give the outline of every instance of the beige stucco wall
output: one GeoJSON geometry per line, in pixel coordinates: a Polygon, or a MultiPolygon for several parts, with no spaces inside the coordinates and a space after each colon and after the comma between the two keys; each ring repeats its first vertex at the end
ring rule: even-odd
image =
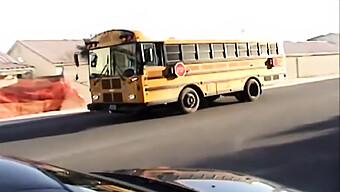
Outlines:
{"type": "Polygon", "coordinates": [[[57,75],[56,66],[43,58],[37,54],[20,43],[16,42],[14,46],[12,48],[7,54],[14,58],[18,60],[19,56],[23,59],[23,63],[34,66],[35,68],[34,72],[33,73],[33,77],[50,76],[57,75]]]}
{"type": "Polygon", "coordinates": [[[307,77],[323,75],[334,74],[339,74],[339,54],[335,55],[331,55],[317,56],[310,56],[302,57],[298,58],[298,71],[299,77],[307,77]]]}
{"type": "Polygon", "coordinates": [[[287,55],[287,79],[298,78],[328,75],[335,74],[339,74],[339,53],[335,54],[329,54],[307,55],[287,55]]]}
{"type": "Polygon", "coordinates": [[[292,79],[297,78],[297,70],[296,59],[298,58],[294,57],[287,57],[286,59],[287,79],[292,79]]]}

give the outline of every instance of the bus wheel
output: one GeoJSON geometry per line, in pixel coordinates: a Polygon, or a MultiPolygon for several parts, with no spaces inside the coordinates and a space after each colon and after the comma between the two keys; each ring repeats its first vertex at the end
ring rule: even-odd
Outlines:
{"type": "Polygon", "coordinates": [[[235,95],[236,99],[237,99],[241,102],[248,101],[254,101],[258,99],[260,97],[261,93],[261,88],[259,83],[255,79],[251,79],[249,80],[248,80],[245,86],[243,91],[238,93],[235,95]]]}
{"type": "Polygon", "coordinates": [[[198,108],[200,103],[200,98],[198,94],[194,89],[187,87],[181,93],[179,97],[179,102],[178,100],[179,106],[180,108],[183,113],[191,113],[197,111],[198,108]]]}

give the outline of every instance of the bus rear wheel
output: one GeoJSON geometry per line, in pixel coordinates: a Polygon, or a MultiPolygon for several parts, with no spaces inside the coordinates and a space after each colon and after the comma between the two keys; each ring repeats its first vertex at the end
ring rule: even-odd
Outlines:
{"type": "Polygon", "coordinates": [[[249,79],[251,80],[248,80],[245,86],[243,91],[235,94],[236,99],[240,101],[241,102],[249,101],[253,101],[257,100],[260,96],[262,91],[261,92],[261,87],[257,80],[253,79],[249,79]]]}
{"type": "Polygon", "coordinates": [[[183,113],[192,113],[196,111],[197,111],[198,108],[200,103],[200,98],[197,92],[193,89],[189,87],[186,87],[181,93],[179,97],[179,101],[178,102],[180,109],[183,113]]]}

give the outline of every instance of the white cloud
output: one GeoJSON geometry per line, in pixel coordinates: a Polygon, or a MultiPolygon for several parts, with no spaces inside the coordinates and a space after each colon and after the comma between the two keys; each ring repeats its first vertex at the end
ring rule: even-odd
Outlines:
{"type": "Polygon", "coordinates": [[[241,0],[237,1],[215,0],[200,1],[188,0],[169,0],[165,1],[147,0],[142,1],[136,0],[124,1],[102,0],[95,1],[83,0],[34,0],[30,1],[20,0],[9,0],[3,2],[0,14],[2,26],[0,30],[0,51],[6,52],[15,41],[21,39],[76,39],[88,37],[92,34],[115,28],[137,29],[143,31],[149,36],[157,38],[166,38],[173,36],[180,38],[221,38],[225,39],[236,38],[261,38],[293,40],[304,40],[314,36],[331,32],[339,32],[339,0],[317,0],[313,1],[305,0],[241,0]]]}

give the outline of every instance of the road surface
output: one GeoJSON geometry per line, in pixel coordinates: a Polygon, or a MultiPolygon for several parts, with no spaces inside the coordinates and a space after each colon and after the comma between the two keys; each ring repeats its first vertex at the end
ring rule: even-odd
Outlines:
{"type": "Polygon", "coordinates": [[[52,163],[81,171],[110,170],[126,168],[167,166],[176,167],[194,167],[233,170],[263,177],[295,188],[311,191],[339,191],[339,79],[323,81],[288,87],[265,90],[263,95],[258,101],[250,103],[237,103],[234,98],[222,98],[211,107],[202,109],[195,113],[187,115],[180,115],[170,107],[155,108],[138,116],[122,114],[88,113],[30,120],[25,120],[16,124],[0,124],[0,153],[25,157],[52,163]]]}

